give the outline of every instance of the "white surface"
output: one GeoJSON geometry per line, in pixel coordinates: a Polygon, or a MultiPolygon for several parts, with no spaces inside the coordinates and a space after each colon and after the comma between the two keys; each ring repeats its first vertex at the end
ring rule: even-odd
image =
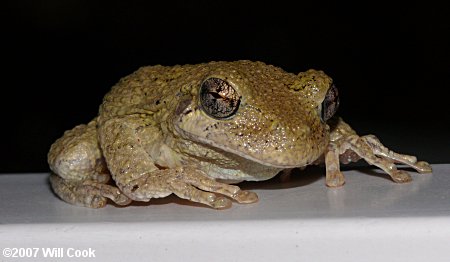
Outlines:
{"type": "Polygon", "coordinates": [[[72,249],[95,249],[95,257],[84,261],[133,261],[139,259],[150,261],[366,261],[450,261],[450,165],[433,165],[434,171],[432,175],[422,175],[411,172],[414,182],[406,184],[395,184],[385,175],[377,170],[367,169],[345,172],[347,184],[342,188],[332,189],[325,187],[322,168],[312,168],[296,173],[290,182],[280,182],[278,178],[264,182],[240,184],[246,188],[258,192],[260,203],[249,205],[236,204],[229,210],[217,211],[171,197],[121,208],[110,205],[103,209],[96,210],[69,205],[56,198],[50,190],[47,180],[48,174],[28,174],[0,175],[0,248],[2,252],[7,248],[38,248],[34,259],[6,258],[0,253],[0,261],[40,261],[57,260],[43,257],[43,248],[62,248],[63,259],[74,261],[83,261],[83,259],[70,259],[66,256],[76,253],[72,249]]]}

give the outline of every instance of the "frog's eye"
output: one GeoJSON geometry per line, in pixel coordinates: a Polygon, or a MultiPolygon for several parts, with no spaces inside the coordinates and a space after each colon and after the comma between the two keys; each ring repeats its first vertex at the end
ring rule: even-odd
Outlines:
{"type": "Polygon", "coordinates": [[[230,84],[223,80],[215,77],[206,79],[202,84],[199,92],[200,98],[201,107],[205,113],[212,117],[217,119],[221,119],[228,118],[234,115],[237,111],[239,107],[241,98],[237,92],[230,84]]]}
{"type": "Polygon", "coordinates": [[[339,100],[338,90],[334,84],[332,84],[332,85],[328,90],[324,99],[321,106],[321,116],[322,120],[326,122],[328,120],[333,117],[333,116],[336,112],[338,109],[340,101],[339,100]]]}

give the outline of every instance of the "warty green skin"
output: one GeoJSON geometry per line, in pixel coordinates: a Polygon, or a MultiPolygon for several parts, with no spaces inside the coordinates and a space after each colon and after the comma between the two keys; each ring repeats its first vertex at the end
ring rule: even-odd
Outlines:
{"type": "MultiPolygon", "coordinates": [[[[255,193],[240,190],[237,186],[227,185],[219,181],[236,182],[247,180],[257,181],[269,179],[284,169],[306,166],[324,159],[327,165],[327,186],[341,186],[344,180],[339,170],[339,157],[353,162],[361,158],[380,167],[391,175],[396,182],[406,182],[409,176],[397,171],[390,163],[371,158],[377,148],[392,158],[376,141],[370,146],[339,118],[334,118],[332,128],[320,118],[320,106],[332,82],[331,78],[321,71],[309,70],[296,75],[262,62],[238,61],[234,62],[213,62],[202,64],[167,67],[161,66],[143,67],[119,81],[105,97],[97,118],[87,125],[81,125],[69,131],[52,145],[49,155],[49,164],[55,174],[51,176],[52,187],[61,198],[70,203],[91,207],[103,207],[108,198],[121,205],[128,204],[131,200],[148,201],[152,198],[173,194],[217,208],[230,207],[231,201],[216,194],[222,194],[241,203],[254,203],[258,199],[255,193]],[[236,114],[226,119],[216,119],[207,115],[202,108],[199,99],[199,89],[204,80],[212,77],[219,78],[230,84],[240,96],[241,101],[236,114]],[[110,173],[115,185],[105,185],[110,173]],[[356,154],[346,153],[356,149],[356,154]]],[[[417,164],[411,156],[394,155],[422,172],[431,171],[425,164],[417,164]]]]}
{"type": "MultiPolygon", "coordinates": [[[[275,67],[258,62],[241,61],[237,62],[214,62],[205,64],[169,67],[154,66],[142,68],[119,82],[105,98],[100,110],[99,120],[101,145],[112,143],[102,139],[104,132],[112,132],[101,128],[107,120],[133,115],[139,116],[131,121],[145,138],[141,143],[156,165],[169,168],[188,165],[195,166],[205,171],[209,176],[230,180],[264,180],[274,176],[282,169],[308,165],[322,155],[329,139],[329,127],[320,120],[318,108],[331,80],[321,72],[314,73],[323,78],[322,82],[317,81],[305,84],[296,90],[292,87],[299,84],[299,77],[275,67]],[[219,120],[207,116],[200,107],[198,89],[202,82],[209,77],[218,77],[225,80],[232,85],[241,96],[242,101],[236,115],[229,119],[219,120]]],[[[123,167],[125,163],[113,163],[123,167]]]]}

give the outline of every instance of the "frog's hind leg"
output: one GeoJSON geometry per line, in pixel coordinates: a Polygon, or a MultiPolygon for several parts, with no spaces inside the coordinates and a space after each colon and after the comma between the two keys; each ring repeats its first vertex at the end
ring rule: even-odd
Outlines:
{"type": "Polygon", "coordinates": [[[120,192],[118,188],[109,185],[103,184],[93,180],[76,181],[72,180],[66,180],[55,174],[51,174],[50,178],[50,182],[55,193],[62,199],[67,202],[75,205],[96,208],[100,208],[105,206],[108,198],[110,199],[119,205],[127,205],[132,201],[120,192]]]}
{"type": "Polygon", "coordinates": [[[105,184],[110,180],[110,175],[98,144],[96,130],[95,126],[97,122],[93,121],[86,125],[80,125],[68,131],[52,145],[48,155],[48,160],[50,167],[53,172],[50,177],[50,181],[53,191],[62,199],[67,202],[72,204],[94,208],[99,208],[105,206],[108,198],[117,204],[122,205],[130,204],[131,200],[116,187],[105,184]]]}

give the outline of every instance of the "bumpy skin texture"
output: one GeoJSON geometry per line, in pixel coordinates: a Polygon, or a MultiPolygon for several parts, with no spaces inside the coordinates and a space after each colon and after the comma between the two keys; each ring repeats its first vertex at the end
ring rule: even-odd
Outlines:
{"type": "Polygon", "coordinates": [[[259,62],[238,61],[234,62],[213,62],[202,64],[167,67],[159,66],[144,67],[119,81],[105,97],[98,116],[87,125],[78,126],[67,132],[52,145],[48,157],[50,167],[53,172],[50,178],[53,189],[61,198],[70,203],[90,207],[104,207],[107,199],[124,206],[132,201],[148,201],[152,198],[164,197],[171,194],[216,208],[228,208],[231,204],[230,198],[240,203],[252,203],[258,200],[256,194],[225,183],[247,180],[259,181],[271,178],[282,170],[325,162],[327,186],[341,186],[345,180],[339,169],[339,162],[357,161],[361,158],[383,169],[397,182],[410,181],[409,175],[396,169],[394,162],[402,162],[415,168],[420,172],[432,172],[427,162],[418,162],[414,157],[395,153],[387,149],[373,136],[359,137],[341,118],[334,117],[328,121],[321,120],[322,105],[333,80],[321,71],[310,70],[294,75],[276,67],[259,62]],[[226,91],[204,93],[214,101],[220,101],[222,105],[238,106],[231,116],[223,118],[222,115],[212,116],[205,109],[211,103],[202,103],[199,89],[207,83],[219,83],[232,87],[234,96],[229,98],[226,91]]]}

